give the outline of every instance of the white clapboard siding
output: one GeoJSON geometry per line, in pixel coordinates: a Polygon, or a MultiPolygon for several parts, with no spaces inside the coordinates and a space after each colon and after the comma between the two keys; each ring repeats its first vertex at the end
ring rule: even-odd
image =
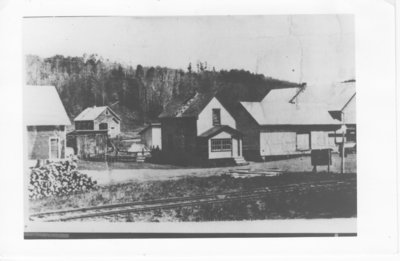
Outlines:
{"type": "Polygon", "coordinates": [[[221,125],[227,125],[235,129],[236,129],[236,123],[234,119],[218,100],[214,97],[206,106],[201,112],[198,117],[197,126],[197,131],[198,135],[204,132],[213,127],[212,118],[212,109],[220,109],[221,115],[220,114],[221,120],[221,125]]]}

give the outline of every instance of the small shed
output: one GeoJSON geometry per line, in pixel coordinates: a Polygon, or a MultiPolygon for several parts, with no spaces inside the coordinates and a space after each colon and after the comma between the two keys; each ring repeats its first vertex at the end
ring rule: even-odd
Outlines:
{"type": "Polygon", "coordinates": [[[70,121],[56,89],[54,86],[25,86],[24,91],[23,111],[24,113],[24,122],[27,139],[27,152],[29,160],[56,160],[65,158],[66,152],[66,126],[71,125],[70,121]]]}
{"type": "Polygon", "coordinates": [[[141,137],[141,142],[149,149],[158,147],[160,149],[162,148],[161,131],[161,123],[150,123],[150,124],[140,131],[139,133],[141,137]]]}
{"type": "Polygon", "coordinates": [[[75,153],[79,158],[84,159],[88,159],[100,157],[104,156],[108,150],[108,139],[107,130],[76,130],[67,134],[68,146],[74,148],[75,153]]]}

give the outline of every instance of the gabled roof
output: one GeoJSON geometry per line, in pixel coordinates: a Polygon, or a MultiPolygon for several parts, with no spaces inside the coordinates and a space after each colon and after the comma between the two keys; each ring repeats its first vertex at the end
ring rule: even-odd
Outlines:
{"type": "Polygon", "coordinates": [[[323,85],[307,86],[301,94],[296,98],[295,102],[300,104],[309,103],[316,103],[325,104],[328,110],[333,111],[341,111],[345,106],[356,94],[356,90],[355,81],[351,81],[341,82],[327,85],[323,85]]]}
{"type": "Polygon", "coordinates": [[[222,132],[226,132],[237,136],[243,136],[243,134],[239,131],[227,125],[218,125],[220,126],[215,126],[211,128],[203,133],[199,135],[199,137],[204,138],[209,138],[214,136],[222,132]]]}
{"type": "Polygon", "coordinates": [[[332,118],[329,113],[325,106],[321,106],[316,104],[301,105],[291,104],[290,103],[283,105],[284,104],[276,105],[264,104],[256,102],[240,102],[257,122],[260,125],[337,125],[341,123],[339,121],[332,118]]]}
{"type": "Polygon", "coordinates": [[[116,113],[111,110],[108,106],[102,106],[98,107],[94,106],[95,107],[89,107],[87,108],[78,115],[74,120],[75,121],[90,121],[94,120],[98,117],[99,117],[101,113],[108,109],[119,121],[120,119],[116,113]]]}
{"type": "Polygon", "coordinates": [[[330,94],[329,105],[329,110],[334,111],[342,111],[347,105],[351,100],[355,98],[356,92],[355,81],[350,81],[352,82],[343,82],[335,85],[332,89],[332,93],[330,94]]]}
{"type": "Polygon", "coordinates": [[[332,118],[328,111],[327,104],[325,103],[321,103],[317,100],[302,103],[294,101],[293,98],[299,99],[303,94],[298,92],[305,92],[305,89],[293,88],[288,88],[284,89],[272,89],[261,102],[240,102],[243,106],[256,121],[260,125],[335,125],[340,124],[340,122],[332,118]]]}
{"type": "Polygon", "coordinates": [[[178,97],[169,102],[163,112],[159,116],[159,118],[168,118],[191,117],[197,117],[206,106],[215,96],[216,92],[197,92],[191,96],[187,98],[178,97]]]}
{"type": "Polygon", "coordinates": [[[108,135],[108,130],[74,130],[72,131],[68,133],[67,132],[67,136],[84,135],[97,134],[101,134],[108,135]]]}
{"type": "Polygon", "coordinates": [[[53,86],[33,86],[29,85],[24,87],[24,121],[25,125],[30,126],[38,126],[61,125],[71,125],[71,123],[63,105],[55,87],[53,86]]]}
{"type": "Polygon", "coordinates": [[[243,106],[256,121],[261,125],[335,125],[341,123],[337,120],[332,118],[328,111],[342,111],[355,96],[356,92],[355,87],[355,81],[347,81],[329,85],[313,86],[304,86],[300,88],[272,89],[261,102],[240,102],[243,106]]]}
{"type": "Polygon", "coordinates": [[[292,88],[275,89],[271,89],[269,93],[262,99],[261,103],[278,104],[289,103],[292,99],[293,97],[297,95],[301,88],[297,87],[290,87],[292,88]]]}

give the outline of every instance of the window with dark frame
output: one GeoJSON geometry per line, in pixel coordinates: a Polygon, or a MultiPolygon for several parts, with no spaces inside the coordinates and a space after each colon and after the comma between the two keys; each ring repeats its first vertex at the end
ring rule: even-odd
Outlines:
{"type": "Polygon", "coordinates": [[[92,130],[94,129],[94,125],[93,121],[76,121],[75,124],[75,129],[78,130],[92,130]]]}
{"type": "Polygon", "coordinates": [[[346,142],[356,142],[356,130],[354,129],[347,129],[346,132],[346,142]]]}
{"type": "Polygon", "coordinates": [[[213,126],[216,126],[221,125],[221,122],[220,109],[212,109],[212,120],[213,126]]]}
{"type": "Polygon", "coordinates": [[[108,124],[106,123],[100,123],[99,125],[99,129],[102,130],[107,130],[108,128],[108,124]]]}
{"type": "Polygon", "coordinates": [[[213,152],[230,151],[232,150],[232,140],[230,139],[211,139],[211,151],[213,152]]]}

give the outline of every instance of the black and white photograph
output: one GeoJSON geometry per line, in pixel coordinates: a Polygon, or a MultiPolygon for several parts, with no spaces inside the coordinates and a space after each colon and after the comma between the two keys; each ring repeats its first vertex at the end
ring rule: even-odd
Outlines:
{"type": "MultiPolygon", "coordinates": [[[[344,231],[356,236],[357,202],[357,144],[356,97],[357,81],[355,75],[354,16],[345,14],[323,15],[308,15],[145,17],[26,17],[23,21],[24,81],[23,95],[26,165],[25,170],[27,225],[34,227],[44,223],[49,227],[56,223],[58,227],[72,223],[131,223],[212,223],[218,228],[218,222],[274,220],[327,220],[337,233],[344,231]]],[[[249,232],[244,225],[241,232],[249,232]]],[[[187,228],[181,232],[194,232],[187,228]]]]}
{"type": "Polygon", "coordinates": [[[399,18],[400,5],[394,0],[59,0],[0,0],[0,110],[2,114],[0,133],[0,259],[11,260],[255,260],[398,260],[400,252],[399,221],[400,214],[399,143],[400,118],[399,109],[399,18]]]}

